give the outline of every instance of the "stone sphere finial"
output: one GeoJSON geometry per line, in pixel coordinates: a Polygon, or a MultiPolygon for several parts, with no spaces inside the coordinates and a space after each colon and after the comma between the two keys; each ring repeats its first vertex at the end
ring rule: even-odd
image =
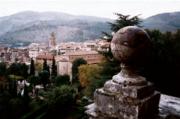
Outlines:
{"type": "Polygon", "coordinates": [[[146,56],[148,53],[149,48],[150,44],[150,39],[147,33],[142,29],[136,26],[128,26],[121,29],[115,33],[111,42],[111,48],[113,56],[123,64],[130,66],[137,65],[135,66],[139,66],[143,64],[144,60],[146,60],[146,56]]]}

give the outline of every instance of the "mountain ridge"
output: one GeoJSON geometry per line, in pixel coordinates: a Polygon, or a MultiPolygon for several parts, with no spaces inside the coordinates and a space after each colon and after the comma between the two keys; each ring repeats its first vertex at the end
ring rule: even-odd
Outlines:
{"type": "Polygon", "coordinates": [[[142,24],[145,28],[152,29],[158,29],[163,32],[169,31],[173,31],[173,32],[177,30],[178,29],[180,29],[180,12],[166,12],[168,13],[163,13],[155,15],[152,16],[145,19],[142,24]]]}
{"type": "Polygon", "coordinates": [[[38,42],[47,41],[48,37],[49,37],[51,32],[55,32],[57,36],[57,41],[59,42],[63,40],[64,41],[81,41],[93,39],[100,37],[101,31],[101,29],[104,29],[104,31],[109,32],[110,30],[110,26],[105,22],[110,21],[112,21],[110,19],[102,18],[87,16],[80,16],[72,15],[64,13],[56,12],[42,12],[24,11],[26,12],[22,12],[8,16],[0,18],[0,41],[8,42],[19,41],[26,41],[30,42],[33,41],[38,42]],[[58,30],[62,31],[61,32],[60,34],[58,30]]]}
{"type": "MultiPolygon", "coordinates": [[[[12,43],[17,42],[48,42],[51,32],[55,32],[56,34],[57,42],[63,42],[74,41],[78,42],[100,38],[102,36],[102,32],[106,32],[111,33],[110,26],[107,22],[113,22],[113,20],[111,19],[98,17],[78,15],[73,15],[65,13],[59,12],[41,12],[27,11],[23,11],[25,12],[20,12],[9,16],[1,17],[0,18],[0,42],[12,43]]],[[[142,20],[143,22],[140,24],[144,27],[142,28],[153,29],[158,29],[164,32],[167,31],[174,31],[178,29],[180,29],[180,12],[173,12],[171,13],[164,13],[155,15],[142,20]]]]}

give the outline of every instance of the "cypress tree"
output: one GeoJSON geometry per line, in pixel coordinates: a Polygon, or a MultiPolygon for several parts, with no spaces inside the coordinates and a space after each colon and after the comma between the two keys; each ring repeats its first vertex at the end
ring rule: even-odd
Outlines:
{"type": "Polygon", "coordinates": [[[78,58],[74,60],[72,64],[72,80],[74,81],[78,80],[78,68],[80,65],[87,64],[87,61],[82,58],[78,58]]]}
{"type": "Polygon", "coordinates": [[[49,71],[48,70],[48,68],[47,61],[48,60],[44,59],[43,66],[43,70],[49,71]]]}
{"type": "Polygon", "coordinates": [[[43,66],[43,71],[47,71],[49,74],[50,76],[50,72],[48,64],[47,65],[47,61],[48,60],[44,59],[43,66]]]}
{"type": "Polygon", "coordinates": [[[57,77],[57,67],[56,62],[54,57],[53,57],[51,70],[51,76],[55,77],[56,75],[57,77]]]}
{"type": "Polygon", "coordinates": [[[30,75],[35,75],[35,69],[34,62],[33,58],[31,58],[30,71],[30,75]]]}

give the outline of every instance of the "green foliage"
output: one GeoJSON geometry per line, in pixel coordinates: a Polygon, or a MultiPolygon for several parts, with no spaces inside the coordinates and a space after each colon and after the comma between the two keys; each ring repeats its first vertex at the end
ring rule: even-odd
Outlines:
{"type": "Polygon", "coordinates": [[[34,60],[31,58],[30,71],[30,75],[34,75],[33,76],[35,75],[35,71],[34,60]]]}
{"type": "Polygon", "coordinates": [[[48,72],[50,74],[49,66],[47,65],[47,61],[48,60],[44,59],[43,66],[43,70],[48,72]]]}
{"type": "Polygon", "coordinates": [[[93,81],[89,84],[91,85],[90,89],[93,91],[95,91],[95,89],[102,87],[106,81],[112,79],[112,76],[118,73],[119,71],[120,73],[120,64],[117,60],[111,61],[107,60],[99,65],[101,66],[99,67],[102,67],[102,69],[100,73],[100,76],[98,80],[91,80],[93,81]]]}
{"type": "Polygon", "coordinates": [[[58,76],[54,79],[54,81],[56,86],[67,85],[71,84],[70,83],[70,79],[69,75],[60,75],[58,76]]]}
{"type": "Polygon", "coordinates": [[[92,78],[93,79],[99,78],[100,70],[101,72],[101,67],[99,67],[99,66],[95,64],[96,65],[83,65],[79,66],[78,71],[79,69],[79,80],[82,87],[86,87],[90,82],[92,78]]]}
{"type": "Polygon", "coordinates": [[[1,62],[0,65],[0,76],[5,76],[7,71],[7,68],[5,63],[1,62]]]}
{"type": "Polygon", "coordinates": [[[8,70],[8,74],[11,74],[20,75],[20,64],[18,63],[13,63],[9,66],[8,70]]]}
{"type": "Polygon", "coordinates": [[[39,72],[43,70],[43,65],[41,63],[37,63],[36,61],[35,66],[35,70],[39,72]]]}
{"type": "Polygon", "coordinates": [[[75,105],[76,99],[75,101],[76,95],[76,94],[75,90],[71,87],[66,85],[62,85],[62,86],[54,88],[52,91],[48,92],[47,93],[46,97],[48,105],[48,110],[46,116],[46,118],[63,118],[67,116],[71,111],[74,105],[75,105]],[[60,113],[62,114],[59,114],[60,113]]]}
{"type": "Polygon", "coordinates": [[[82,89],[83,87],[82,94],[83,94],[89,97],[92,97],[95,90],[96,89],[102,87],[106,81],[111,79],[113,75],[114,75],[118,72],[120,71],[119,63],[120,64],[118,61],[111,61],[107,60],[98,65],[81,65],[79,68],[79,79],[82,89]]]}
{"type": "MultiPolygon", "coordinates": [[[[109,23],[112,31],[114,33],[118,31],[120,29],[126,26],[131,26],[135,25],[139,26],[139,25],[141,21],[139,17],[140,16],[132,16],[132,17],[129,15],[124,15],[119,13],[115,13],[115,14],[118,18],[112,23],[109,23]]],[[[103,39],[107,40],[109,42],[111,41],[113,36],[111,35],[113,34],[109,34],[105,32],[102,32],[103,36],[104,35],[103,39]]]]}
{"type": "Polygon", "coordinates": [[[87,64],[87,61],[82,58],[78,58],[74,60],[72,64],[72,78],[73,82],[76,82],[78,79],[78,67],[83,64],[87,64]]]}
{"type": "Polygon", "coordinates": [[[66,85],[62,85],[62,86],[54,88],[52,91],[46,93],[48,93],[48,94],[46,98],[47,98],[48,105],[51,105],[49,106],[60,108],[58,107],[63,107],[67,108],[67,107],[72,105],[73,104],[74,104],[76,94],[74,89],[71,87],[66,85]]]}
{"type": "Polygon", "coordinates": [[[178,31],[174,33],[168,32],[162,33],[158,30],[151,30],[153,31],[148,30],[147,31],[151,38],[152,45],[151,62],[150,61],[143,72],[142,70],[142,74],[144,74],[147,78],[149,80],[155,83],[155,86],[163,93],[169,94],[171,95],[180,96],[180,93],[179,93],[175,90],[180,89],[178,84],[180,83],[179,79],[180,79],[180,55],[180,42],[179,38],[180,34],[179,29],[178,31]]]}
{"type": "Polygon", "coordinates": [[[117,14],[118,19],[116,19],[114,23],[110,23],[111,27],[111,30],[114,32],[116,32],[120,29],[126,26],[128,26],[139,25],[141,21],[139,18],[139,16],[135,16],[131,17],[130,15],[124,15],[119,13],[115,13],[116,16],[117,14]]]}
{"type": "Polygon", "coordinates": [[[22,63],[13,63],[9,66],[8,70],[8,74],[10,75],[14,74],[12,75],[22,76],[23,78],[27,78],[28,76],[28,66],[24,63],[20,64],[22,63]]]}
{"type": "Polygon", "coordinates": [[[16,97],[17,95],[17,80],[15,80],[11,78],[9,78],[9,92],[12,97],[16,97]]]}
{"type": "Polygon", "coordinates": [[[92,96],[94,92],[94,90],[96,87],[94,83],[94,80],[100,80],[100,73],[102,69],[103,68],[97,65],[81,65],[79,68],[79,80],[82,88],[83,86],[83,89],[84,87],[83,94],[87,96],[92,96]]]}
{"type": "Polygon", "coordinates": [[[100,64],[103,68],[102,69],[101,75],[102,75],[108,78],[112,78],[113,75],[117,74],[120,70],[120,62],[116,60],[111,60],[113,61],[107,60],[105,61],[100,64]]]}
{"type": "Polygon", "coordinates": [[[55,59],[53,58],[51,70],[51,76],[53,77],[57,76],[57,67],[55,59]]]}
{"type": "Polygon", "coordinates": [[[19,80],[23,80],[23,77],[22,76],[14,75],[9,75],[8,77],[9,79],[18,81],[19,80]]]}
{"type": "Polygon", "coordinates": [[[32,87],[33,86],[34,86],[40,83],[39,77],[35,76],[30,76],[28,77],[28,81],[32,87]]]}
{"type": "Polygon", "coordinates": [[[49,72],[45,70],[41,71],[39,74],[39,78],[42,85],[43,83],[44,90],[46,90],[46,86],[49,82],[50,84],[49,76],[50,78],[49,72]]]}
{"type": "Polygon", "coordinates": [[[21,65],[21,76],[25,78],[25,80],[28,76],[28,66],[24,63],[22,64],[21,65]]]}

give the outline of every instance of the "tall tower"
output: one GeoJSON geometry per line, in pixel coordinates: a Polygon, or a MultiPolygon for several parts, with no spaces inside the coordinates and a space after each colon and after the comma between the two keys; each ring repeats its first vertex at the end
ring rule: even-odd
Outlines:
{"type": "Polygon", "coordinates": [[[51,47],[55,47],[56,45],[56,39],[55,34],[56,33],[52,32],[49,40],[49,46],[51,47]]]}

